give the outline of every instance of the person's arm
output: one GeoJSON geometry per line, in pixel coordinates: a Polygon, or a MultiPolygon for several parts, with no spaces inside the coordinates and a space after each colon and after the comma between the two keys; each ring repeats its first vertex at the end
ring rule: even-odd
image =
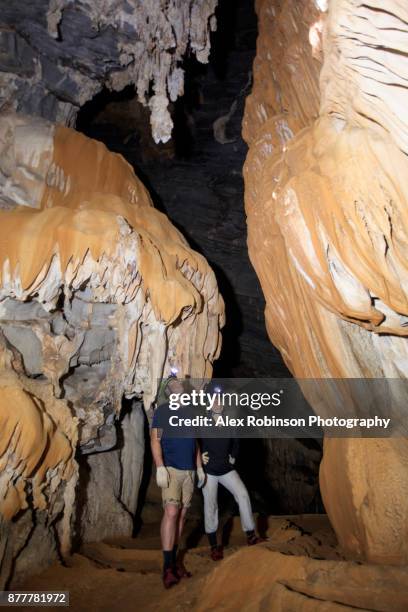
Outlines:
{"type": "Polygon", "coordinates": [[[150,437],[151,445],[151,449],[153,458],[156,468],[160,467],[164,465],[163,458],[162,450],[159,432],[159,429],[152,427],[150,437]]]}
{"type": "Polygon", "coordinates": [[[233,438],[232,440],[230,452],[229,457],[229,462],[233,465],[234,465],[238,456],[239,448],[239,438],[233,438]]]}
{"type": "Polygon", "coordinates": [[[201,450],[197,440],[196,443],[196,456],[197,478],[197,484],[198,488],[200,488],[204,486],[206,477],[202,466],[201,451],[201,450]]]}
{"type": "Polygon", "coordinates": [[[200,468],[202,468],[201,449],[199,444],[197,440],[196,445],[196,462],[197,470],[200,468]]]}
{"type": "Polygon", "coordinates": [[[200,439],[199,442],[200,453],[202,465],[205,466],[209,463],[209,454],[207,450],[204,451],[205,447],[206,449],[205,439],[200,439]]]}
{"type": "Polygon", "coordinates": [[[150,436],[151,444],[151,448],[153,459],[157,469],[156,472],[156,479],[157,485],[161,488],[166,488],[169,486],[170,478],[168,471],[164,465],[163,456],[159,432],[160,430],[156,428],[152,428],[150,436]]]}

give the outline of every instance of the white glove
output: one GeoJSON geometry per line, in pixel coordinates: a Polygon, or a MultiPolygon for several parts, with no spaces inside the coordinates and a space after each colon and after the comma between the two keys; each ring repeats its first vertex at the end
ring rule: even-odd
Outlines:
{"type": "Polygon", "coordinates": [[[197,470],[197,484],[198,488],[202,488],[204,486],[205,482],[205,477],[206,479],[205,473],[202,467],[198,467],[197,470]]]}
{"type": "Polygon", "coordinates": [[[201,457],[203,465],[207,465],[209,461],[209,457],[208,452],[207,450],[206,452],[202,453],[201,457]]]}
{"type": "Polygon", "coordinates": [[[236,460],[233,456],[229,455],[229,463],[232,465],[234,465],[236,460]]]}
{"type": "Polygon", "coordinates": [[[156,476],[156,480],[158,487],[163,488],[167,488],[169,485],[170,478],[169,473],[165,466],[159,466],[158,468],[157,466],[156,476]]]}

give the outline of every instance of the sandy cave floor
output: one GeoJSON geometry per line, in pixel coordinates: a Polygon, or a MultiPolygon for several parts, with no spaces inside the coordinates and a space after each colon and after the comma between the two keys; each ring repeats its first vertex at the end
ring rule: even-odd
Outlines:
{"type": "MultiPolygon", "coordinates": [[[[133,610],[137,608],[148,610],[163,610],[167,608],[179,610],[191,610],[200,605],[200,595],[206,579],[214,572],[220,572],[227,559],[236,556],[239,565],[239,553],[243,548],[249,550],[240,528],[239,520],[236,516],[230,523],[229,541],[224,551],[225,560],[215,563],[210,559],[205,537],[201,536],[195,547],[187,550],[184,559],[186,567],[194,574],[192,578],[183,580],[169,591],[165,591],[161,582],[161,567],[162,557],[160,549],[159,523],[146,524],[137,538],[121,538],[85,545],[80,554],[74,554],[68,561],[68,568],[56,563],[42,573],[19,585],[20,589],[57,590],[68,590],[70,594],[70,607],[78,612],[93,611],[133,610]]],[[[297,517],[270,517],[265,526],[269,540],[257,547],[294,555],[310,555],[328,559],[340,559],[341,555],[337,549],[335,537],[325,516],[315,515],[306,515],[297,517]]],[[[193,537],[197,527],[197,521],[191,521],[186,524],[187,537],[193,537]]],[[[220,604],[223,597],[220,592],[220,604]]],[[[256,555],[259,551],[251,550],[256,555]]]]}
{"type": "Polygon", "coordinates": [[[217,611],[320,612],[340,612],[358,610],[385,612],[406,612],[408,608],[408,567],[399,567],[372,565],[343,557],[339,548],[333,531],[325,515],[302,515],[287,517],[269,517],[263,525],[268,541],[253,547],[247,547],[237,516],[225,525],[224,534],[229,530],[224,561],[212,562],[206,540],[198,531],[199,523],[192,518],[186,525],[186,535],[190,545],[185,554],[185,565],[193,574],[193,578],[185,579],[168,591],[163,588],[161,580],[161,556],[158,521],[146,524],[137,538],[120,538],[85,545],[79,554],[73,554],[66,566],[55,564],[42,573],[15,587],[27,590],[65,590],[70,592],[70,609],[76,612],[109,612],[115,610],[128,611],[140,609],[151,611],[169,610],[202,612],[217,611]]]}

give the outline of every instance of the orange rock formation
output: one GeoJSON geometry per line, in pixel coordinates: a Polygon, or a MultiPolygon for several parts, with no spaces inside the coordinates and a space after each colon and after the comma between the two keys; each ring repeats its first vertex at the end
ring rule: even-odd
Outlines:
{"type": "Polygon", "coordinates": [[[32,487],[34,508],[48,508],[61,480],[71,481],[76,472],[73,454],[78,439],[81,446],[96,438],[108,414],[120,413],[122,396],[142,398],[147,411],[156,395],[159,380],[174,364],[183,373],[201,378],[211,376],[212,363],[220,351],[220,328],[223,324],[224,309],[214,275],[204,258],[190,249],[186,241],[165,216],[154,208],[147,191],[121,156],[110,153],[105,146],[65,127],[56,127],[42,120],[9,115],[2,117],[0,125],[1,171],[1,198],[4,209],[0,214],[0,324],[4,332],[0,343],[4,356],[0,384],[1,409],[0,414],[0,511],[7,520],[26,506],[27,482],[32,487]],[[93,365],[86,371],[95,378],[91,394],[82,392],[87,378],[70,381],[76,370],[93,365]],[[28,378],[27,373],[35,374],[37,379],[28,378]]]}
{"type": "MultiPolygon", "coordinates": [[[[375,0],[362,4],[349,0],[316,1],[258,0],[259,33],[253,91],[247,101],[243,130],[250,149],[245,166],[249,253],[260,279],[267,302],[266,322],[271,341],[278,347],[291,371],[298,378],[406,378],[408,373],[407,226],[408,193],[402,177],[408,172],[406,113],[401,112],[408,100],[407,85],[406,39],[407,7],[396,1],[387,2],[387,11],[375,0]]],[[[408,561],[408,516],[406,468],[408,446],[405,441],[326,440],[320,481],[325,504],[341,543],[348,552],[375,561],[399,563],[408,561]]]]}

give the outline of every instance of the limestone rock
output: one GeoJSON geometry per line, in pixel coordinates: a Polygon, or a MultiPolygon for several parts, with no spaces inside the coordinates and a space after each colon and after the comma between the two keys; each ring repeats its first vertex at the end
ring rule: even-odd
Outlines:
{"type": "MultiPolygon", "coordinates": [[[[266,321],[270,337],[294,375],[300,378],[407,378],[408,332],[407,268],[406,263],[408,192],[401,178],[407,174],[407,116],[402,110],[408,102],[406,52],[407,9],[401,3],[390,1],[385,12],[375,0],[361,4],[352,0],[332,0],[326,3],[263,0],[257,3],[260,28],[253,91],[247,102],[243,133],[251,146],[245,167],[249,252],[267,300],[266,321]]],[[[328,441],[322,470],[324,501],[339,538],[349,552],[376,561],[408,562],[407,524],[406,442],[373,444],[368,441],[328,441]],[[374,471],[384,457],[391,470],[374,471]],[[339,517],[336,500],[349,499],[339,517]],[[387,502],[393,509],[380,526],[379,517],[385,515],[387,502]],[[356,456],[366,457],[362,467],[356,456]]],[[[310,398],[318,413],[320,398],[310,398]]]]}
{"type": "Polygon", "coordinates": [[[394,564],[400,563],[406,556],[406,544],[401,535],[407,520],[406,493],[408,489],[407,467],[408,463],[408,451],[405,439],[362,439],[325,439],[323,461],[321,465],[320,476],[321,489],[327,511],[344,550],[352,551],[353,555],[374,562],[394,564]]]}
{"type": "Polygon", "coordinates": [[[218,0],[104,0],[97,3],[81,0],[74,3],[68,0],[33,0],[27,5],[0,0],[0,108],[39,116],[72,126],[79,108],[104,87],[118,91],[130,84],[134,85],[140,102],[150,107],[152,133],[156,142],[169,140],[173,124],[168,109],[169,100],[173,102],[184,92],[184,73],[180,63],[189,48],[200,62],[207,63],[210,47],[210,31],[216,28],[215,10],[218,0]]]}
{"type": "Polygon", "coordinates": [[[86,476],[80,484],[80,494],[85,497],[83,510],[80,517],[79,526],[81,537],[81,542],[90,542],[103,540],[104,538],[116,536],[131,535],[133,526],[132,516],[123,506],[120,502],[121,470],[120,458],[118,449],[107,452],[94,453],[86,456],[87,468],[86,476]]]}
{"type": "Polygon", "coordinates": [[[145,417],[142,405],[136,405],[132,406],[131,411],[125,414],[121,422],[123,437],[120,462],[122,470],[121,479],[121,489],[120,498],[122,503],[129,513],[134,516],[137,510],[139,491],[143,473],[145,450],[145,417]]]}
{"type": "Polygon", "coordinates": [[[299,610],[307,612],[335,612],[343,610],[372,610],[387,612],[391,609],[405,611],[408,600],[408,593],[406,585],[407,568],[392,568],[384,566],[362,565],[341,561],[316,560],[303,556],[283,554],[258,546],[253,548],[243,548],[223,561],[222,565],[213,570],[204,580],[194,610],[201,611],[220,608],[231,612],[238,609],[253,610],[267,609],[276,612],[299,610]]]}
{"type": "MultiPolygon", "coordinates": [[[[0,512],[7,522],[27,507],[33,512],[46,510],[49,530],[56,519],[61,519],[56,527],[62,551],[68,551],[76,522],[78,465],[74,458],[76,449],[92,464],[84,514],[91,518],[81,531],[85,538],[118,533],[131,535],[143,465],[143,407],[147,412],[156,398],[159,380],[177,366],[181,375],[203,378],[211,376],[213,362],[220,350],[224,310],[214,274],[203,257],[191,250],[181,233],[154,207],[146,190],[120,155],[111,154],[102,144],[91,140],[70,129],[39,119],[9,114],[0,119],[0,200],[3,205],[0,215],[0,395],[1,399],[0,480],[0,512]],[[139,414],[121,415],[123,397],[139,404],[139,414]],[[109,504],[115,516],[109,518],[105,510],[109,504]]],[[[8,570],[8,551],[2,552],[8,570]]]]}
{"type": "Polygon", "coordinates": [[[218,292],[215,277],[203,257],[192,251],[185,240],[161,212],[155,210],[146,191],[122,157],[109,153],[103,145],[66,128],[43,124],[48,136],[53,133],[52,150],[48,141],[45,150],[32,156],[29,142],[29,120],[9,116],[1,120],[7,125],[2,176],[8,191],[6,207],[10,209],[14,193],[20,195],[20,206],[1,213],[3,236],[1,251],[2,282],[1,289],[1,318],[9,342],[20,349],[25,370],[33,360],[54,387],[57,396],[64,395],[71,401],[77,414],[83,421],[81,443],[88,443],[105,421],[103,409],[109,406],[119,413],[122,395],[142,397],[147,411],[156,396],[158,381],[175,364],[181,375],[188,374],[198,378],[210,375],[212,362],[220,349],[220,327],[223,323],[223,304],[218,292]],[[27,320],[42,348],[40,358],[32,357],[39,344],[25,332],[27,320]],[[24,165],[25,184],[19,182],[16,168],[20,163],[24,165]],[[21,138],[28,139],[27,147],[19,149],[21,138]],[[38,182],[38,200],[32,200],[38,182]],[[84,418],[94,410],[94,418],[84,418]]]}
{"type": "Polygon", "coordinates": [[[77,497],[78,512],[76,536],[82,542],[93,542],[112,537],[131,536],[134,530],[134,518],[136,513],[140,483],[143,475],[145,442],[144,435],[145,415],[141,404],[134,403],[130,411],[126,412],[116,426],[114,446],[102,451],[98,450],[79,457],[79,477],[77,497]]]}
{"type": "MultiPolygon", "coordinates": [[[[47,511],[50,521],[62,511],[59,496],[61,481],[76,483],[76,464],[74,458],[74,453],[78,437],[78,422],[69,409],[65,401],[56,399],[50,383],[30,379],[23,374],[21,363],[11,350],[4,347],[4,338],[1,343],[0,360],[0,419],[2,435],[0,441],[0,507],[2,516],[8,521],[20,511],[29,507],[28,498],[31,498],[33,507],[47,511]]],[[[66,507],[67,513],[72,509],[66,507]]]]}

